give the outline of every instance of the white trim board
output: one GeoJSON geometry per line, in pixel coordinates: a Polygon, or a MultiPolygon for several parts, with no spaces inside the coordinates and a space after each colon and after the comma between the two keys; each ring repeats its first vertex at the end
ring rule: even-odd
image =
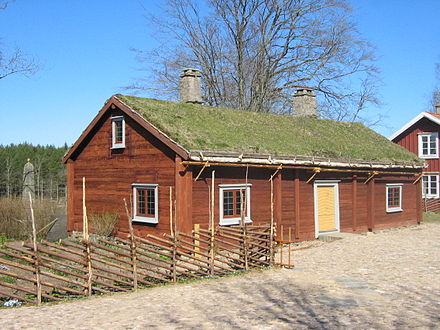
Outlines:
{"type": "Polygon", "coordinates": [[[423,118],[427,118],[428,119],[436,124],[440,125],[440,119],[427,112],[422,112],[419,114],[407,123],[401,128],[394,133],[389,137],[389,140],[393,140],[423,118]]]}

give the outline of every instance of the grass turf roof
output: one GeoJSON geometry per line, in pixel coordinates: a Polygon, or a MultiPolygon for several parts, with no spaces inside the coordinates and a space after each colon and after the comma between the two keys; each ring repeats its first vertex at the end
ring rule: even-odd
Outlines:
{"type": "Polygon", "coordinates": [[[419,158],[402,147],[393,143],[386,138],[360,123],[354,122],[345,122],[305,117],[301,117],[241,111],[233,109],[181,103],[123,95],[118,94],[116,97],[141,115],[145,119],[188,150],[204,150],[267,153],[274,155],[286,155],[293,156],[297,155],[387,161],[409,161],[422,162],[419,158]]]}

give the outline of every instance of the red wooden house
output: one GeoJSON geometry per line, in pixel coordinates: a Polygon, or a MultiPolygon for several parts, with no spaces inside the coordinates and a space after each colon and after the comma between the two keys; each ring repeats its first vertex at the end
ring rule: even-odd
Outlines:
{"type": "MultiPolygon", "coordinates": [[[[392,141],[405,148],[411,152],[426,160],[427,167],[423,169],[422,184],[422,191],[423,203],[425,210],[432,211],[440,211],[440,199],[439,186],[440,164],[439,143],[440,121],[440,114],[431,112],[422,112],[393,134],[390,138],[392,141]]],[[[440,105],[436,107],[440,112],[440,105]]]]}
{"type": "MultiPolygon", "coordinates": [[[[87,179],[86,197],[88,212],[114,211],[120,213],[121,221],[117,229],[120,236],[128,232],[123,200],[131,201],[132,219],[137,234],[170,232],[170,212],[174,209],[170,200],[170,189],[175,203],[176,220],[179,231],[190,232],[196,224],[206,227],[212,210],[216,225],[225,226],[239,223],[241,219],[254,224],[267,224],[273,218],[279,228],[290,228],[295,240],[312,239],[327,232],[363,232],[370,230],[418,223],[421,219],[420,176],[423,162],[411,153],[361,124],[318,119],[314,116],[286,116],[263,113],[255,113],[200,105],[198,95],[189,103],[163,101],[115,94],[106,103],[65,156],[68,180],[68,228],[69,232],[82,230],[82,177],[87,179]]],[[[310,90],[296,93],[296,102],[313,105],[315,96],[310,90]]],[[[197,87],[199,77],[194,75],[187,86],[197,87]]]]}

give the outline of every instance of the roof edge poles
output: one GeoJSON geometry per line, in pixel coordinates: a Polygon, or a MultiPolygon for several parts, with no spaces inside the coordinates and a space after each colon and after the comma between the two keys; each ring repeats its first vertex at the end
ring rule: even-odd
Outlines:
{"type": "MultiPolygon", "coordinates": [[[[210,162],[208,166],[214,166],[237,167],[245,167],[268,168],[273,168],[277,169],[281,165],[273,164],[264,164],[242,163],[230,163],[214,162],[210,162]]],[[[366,173],[371,176],[372,171],[363,169],[351,168],[344,169],[338,168],[319,168],[321,172],[337,172],[350,173],[348,172],[357,173],[366,173]]],[[[385,171],[374,171],[375,175],[381,174],[394,175],[418,175],[418,173],[407,171],[395,171],[391,170],[385,171]]],[[[286,165],[282,165],[282,169],[300,169],[312,171],[317,167],[304,166],[286,165]]],[[[182,161],[181,164],[186,166],[191,165],[198,166],[202,166],[206,164],[206,162],[194,161],[182,161]]],[[[414,170],[419,170],[421,169],[414,168],[414,170]]]]}

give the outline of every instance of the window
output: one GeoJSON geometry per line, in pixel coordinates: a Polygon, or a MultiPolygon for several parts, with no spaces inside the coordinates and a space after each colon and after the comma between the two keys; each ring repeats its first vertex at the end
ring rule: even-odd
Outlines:
{"type": "Polygon", "coordinates": [[[395,212],[402,211],[402,184],[387,184],[386,187],[386,211],[389,212],[395,212]]]}
{"type": "Polygon", "coordinates": [[[432,133],[423,133],[418,135],[419,142],[418,143],[419,153],[419,157],[424,158],[438,158],[438,135],[437,131],[432,133]]]}
{"type": "Polygon", "coordinates": [[[139,222],[152,223],[158,223],[158,185],[148,184],[133,184],[133,221],[139,222]]]}
{"type": "Polygon", "coordinates": [[[123,116],[120,116],[116,117],[112,117],[112,148],[125,148],[125,121],[123,116]]]}
{"type": "Polygon", "coordinates": [[[434,175],[428,174],[430,175],[423,175],[422,180],[422,194],[424,198],[439,198],[438,184],[439,180],[439,175],[434,175]]]}
{"type": "Polygon", "coordinates": [[[219,197],[220,201],[220,225],[230,225],[239,224],[241,220],[242,216],[242,209],[243,211],[244,219],[247,223],[251,222],[250,215],[250,184],[232,184],[230,185],[219,185],[220,191],[219,197]]]}

